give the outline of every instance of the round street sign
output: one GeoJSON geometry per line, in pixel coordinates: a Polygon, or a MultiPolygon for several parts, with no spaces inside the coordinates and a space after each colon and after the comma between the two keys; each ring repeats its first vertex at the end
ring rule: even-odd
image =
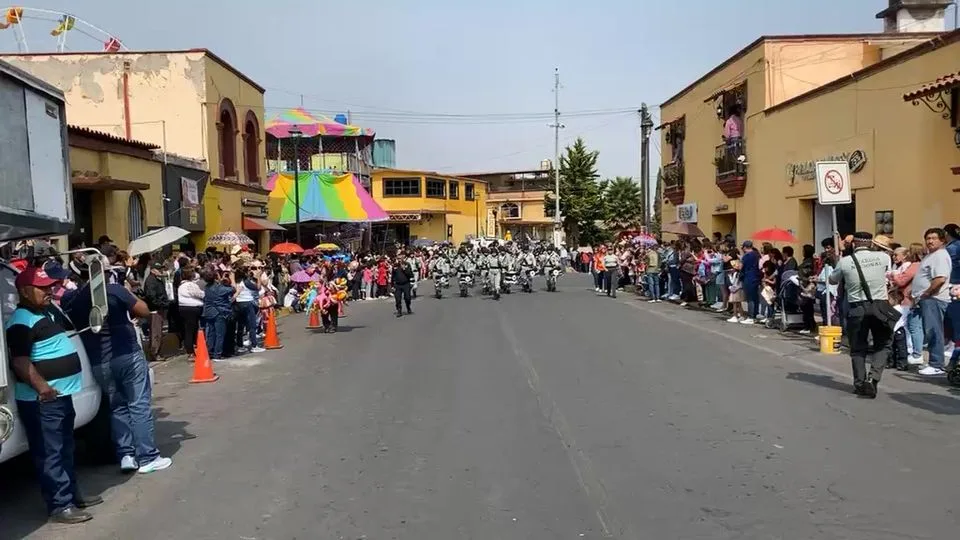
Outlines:
{"type": "Polygon", "coordinates": [[[834,195],[840,194],[843,190],[844,184],[843,176],[836,170],[828,170],[824,176],[824,186],[828,192],[834,195]]]}

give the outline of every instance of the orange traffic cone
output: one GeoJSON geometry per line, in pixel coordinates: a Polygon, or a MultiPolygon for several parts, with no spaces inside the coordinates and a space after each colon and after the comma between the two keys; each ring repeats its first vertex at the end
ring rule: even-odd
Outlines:
{"type": "Polygon", "coordinates": [[[210,383],[218,380],[219,376],[214,373],[208,351],[204,333],[202,329],[198,331],[195,353],[194,373],[190,383],[210,383]]]}
{"type": "Polygon", "coordinates": [[[322,328],[319,314],[319,310],[314,309],[310,309],[308,323],[306,327],[308,329],[317,329],[322,328]]]}
{"type": "Polygon", "coordinates": [[[271,350],[280,349],[284,347],[280,342],[276,326],[275,313],[273,309],[269,309],[267,312],[267,324],[264,342],[264,348],[271,350]]]}

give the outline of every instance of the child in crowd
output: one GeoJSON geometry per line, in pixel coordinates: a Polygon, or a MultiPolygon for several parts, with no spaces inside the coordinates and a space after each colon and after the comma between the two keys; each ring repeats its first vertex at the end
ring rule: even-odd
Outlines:
{"type": "Polygon", "coordinates": [[[732,306],[733,310],[733,316],[727,321],[736,323],[744,320],[743,307],[743,303],[745,300],[745,295],[743,291],[743,286],[741,272],[742,266],[740,260],[732,260],[730,264],[731,268],[727,271],[729,286],[729,302],[732,306]]]}

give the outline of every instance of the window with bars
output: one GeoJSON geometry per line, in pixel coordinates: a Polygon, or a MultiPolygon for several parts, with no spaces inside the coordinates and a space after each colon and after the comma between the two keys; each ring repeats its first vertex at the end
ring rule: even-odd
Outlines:
{"type": "Polygon", "coordinates": [[[420,187],[421,179],[418,177],[402,177],[398,178],[384,178],[383,183],[383,197],[416,197],[420,196],[420,187]]]}
{"type": "Polygon", "coordinates": [[[452,180],[449,183],[449,199],[458,200],[459,198],[459,182],[452,180]]]}
{"type": "Polygon", "coordinates": [[[476,199],[475,185],[471,183],[465,183],[464,186],[465,196],[465,200],[472,201],[476,199]]]}
{"type": "Polygon", "coordinates": [[[426,197],[431,198],[446,198],[446,186],[447,182],[445,180],[428,178],[426,181],[426,197]]]}

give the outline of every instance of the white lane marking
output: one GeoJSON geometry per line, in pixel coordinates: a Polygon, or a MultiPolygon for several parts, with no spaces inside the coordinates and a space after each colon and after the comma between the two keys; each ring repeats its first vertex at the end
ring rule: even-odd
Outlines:
{"type": "Polygon", "coordinates": [[[516,336],[508,324],[502,311],[498,310],[498,317],[501,328],[518,362],[525,372],[527,382],[538,403],[542,415],[550,424],[558,436],[577,478],[579,485],[593,505],[604,536],[613,537],[609,523],[616,530],[620,531],[621,538],[638,538],[629,528],[625,528],[612,518],[607,510],[608,504],[608,497],[602,482],[594,471],[590,459],[575,442],[572,430],[556,403],[540,385],[539,376],[531,360],[520,347],[516,336]]]}

